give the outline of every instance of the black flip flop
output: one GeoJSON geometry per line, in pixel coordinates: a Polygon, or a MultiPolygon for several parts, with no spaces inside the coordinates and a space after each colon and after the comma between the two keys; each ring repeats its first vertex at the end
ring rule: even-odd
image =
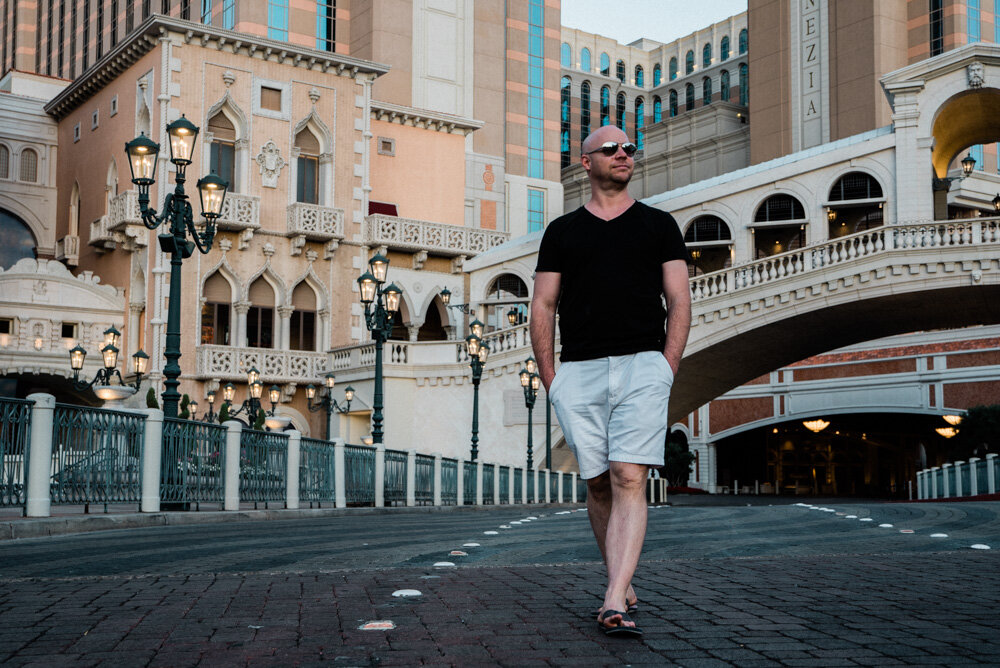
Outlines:
{"type": "MultiPolygon", "coordinates": [[[[631,615],[635,614],[639,611],[638,600],[637,600],[632,603],[627,605],[627,613],[631,615]]],[[[598,608],[595,613],[595,615],[600,616],[602,613],[602,609],[598,608]]]]}
{"type": "Polygon", "coordinates": [[[607,610],[599,616],[598,626],[605,635],[614,637],[627,638],[638,638],[643,635],[643,631],[637,626],[625,626],[626,622],[634,622],[625,611],[607,610]],[[609,626],[603,623],[607,618],[614,616],[621,616],[616,626],[609,626]]]}

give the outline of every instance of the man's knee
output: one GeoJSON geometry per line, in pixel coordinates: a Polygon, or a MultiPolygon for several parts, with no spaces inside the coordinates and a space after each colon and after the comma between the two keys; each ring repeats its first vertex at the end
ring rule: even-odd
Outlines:
{"type": "Polygon", "coordinates": [[[611,482],[614,487],[628,490],[643,489],[646,484],[648,476],[648,466],[644,465],[621,462],[612,462],[610,471],[611,475],[611,482]]]}
{"type": "Polygon", "coordinates": [[[612,488],[610,472],[606,471],[599,476],[587,480],[588,495],[598,501],[611,498],[612,488]]]}

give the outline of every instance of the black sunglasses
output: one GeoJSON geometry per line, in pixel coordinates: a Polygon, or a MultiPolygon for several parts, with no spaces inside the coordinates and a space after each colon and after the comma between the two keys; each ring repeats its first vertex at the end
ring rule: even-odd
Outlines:
{"type": "Polygon", "coordinates": [[[598,148],[586,153],[589,154],[599,152],[603,153],[606,156],[610,157],[616,154],[619,148],[621,148],[627,156],[632,156],[636,153],[638,149],[637,145],[631,142],[620,143],[608,141],[604,143],[598,148]]]}

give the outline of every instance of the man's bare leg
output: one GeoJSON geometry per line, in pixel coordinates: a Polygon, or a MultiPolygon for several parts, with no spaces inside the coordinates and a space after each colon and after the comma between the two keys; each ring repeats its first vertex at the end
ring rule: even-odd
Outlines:
{"type": "MultiPolygon", "coordinates": [[[[587,480],[588,491],[587,498],[588,517],[600,551],[605,564],[607,565],[606,539],[609,518],[611,514],[613,496],[612,491],[611,476],[610,471],[606,471],[599,476],[587,480]]],[[[637,597],[630,584],[627,593],[627,601],[635,601],[637,597]]]]}
{"type": "Polygon", "coordinates": [[[617,462],[610,462],[610,477],[612,500],[609,514],[606,521],[605,545],[613,546],[611,550],[604,549],[605,561],[608,567],[609,579],[604,601],[604,609],[625,610],[626,596],[639,559],[646,531],[647,507],[645,496],[645,487],[649,468],[645,465],[617,462]]]}

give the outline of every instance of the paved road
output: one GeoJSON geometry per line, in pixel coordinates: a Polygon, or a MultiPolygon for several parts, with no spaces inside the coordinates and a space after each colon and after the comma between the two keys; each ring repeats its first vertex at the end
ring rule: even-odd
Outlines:
{"type": "Polygon", "coordinates": [[[0,661],[7,665],[341,665],[590,665],[645,664],[696,666],[735,665],[1000,665],[1000,557],[1000,504],[830,504],[827,511],[792,504],[748,507],[675,506],[651,509],[649,535],[635,584],[643,607],[638,619],[647,632],[643,642],[612,641],[596,631],[592,616],[602,586],[599,565],[585,513],[520,508],[140,529],[0,543],[0,661]],[[357,626],[369,620],[392,620],[395,630],[362,632],[357,626]],[[420,589],[419,598],[392,597],[394,590],[420,589]],[[532,512],[539,519],[512,525],[532,512]],[[446,559],[457,567],[433,567],[446,559]],[[456,548],[469,556],[448,556],[456,548]]]}

